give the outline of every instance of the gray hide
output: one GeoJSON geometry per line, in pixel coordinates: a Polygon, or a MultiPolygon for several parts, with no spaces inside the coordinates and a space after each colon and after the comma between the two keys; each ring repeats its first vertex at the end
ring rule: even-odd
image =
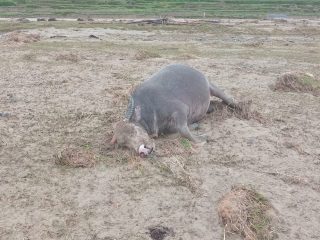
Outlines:
{"type": "Polygon", "coordinates": [[[193,123],[197,122],[205,117],[210,105],[210,96],[214,96],[220,98],[228,105],[235,106],[233,100],[225,95],[223,91],[208,81],[202,73],[188,66],[179,64],[172,64],[162,69],[140,85],[133,93],[127,113],[127,118],[132,122],[140,126],[147,131],[149,135],[156,137],[160,134],[165,133],[171,133],[178,132],[184,137],[196,142],[197,140],[190,132],[188,126],[193,123]]]}

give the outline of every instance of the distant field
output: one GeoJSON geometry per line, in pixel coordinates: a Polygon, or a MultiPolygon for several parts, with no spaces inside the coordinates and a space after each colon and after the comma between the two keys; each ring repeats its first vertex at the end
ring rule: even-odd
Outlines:
{"type": "Polygon", "coordinates": [[[204,16],[209,17],[242,18],[260,18],[268,16],[270,14],[284,14],[290,16],[311,16],[320,17],[320,0],[213,0],[209,1],[191,0],[168,0],[162,1],[140,0],[0,0],[0,17],[14,17],[18,16],[23,17],[46,16],[86,16],[156,16],[163,15],[179,17],[191,17],[195,18],[204,16]]]}

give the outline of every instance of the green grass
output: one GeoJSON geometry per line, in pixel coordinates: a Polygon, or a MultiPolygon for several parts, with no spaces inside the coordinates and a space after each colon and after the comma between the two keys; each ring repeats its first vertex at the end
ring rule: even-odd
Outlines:
{"type": "Polygon", "coordinates": [[[191,149],[192,146],[189,140],[184,138],[182,139],[180,140],[182,141],[180,141],[182,145],[185,149],[191,149]]]}
{"type": "Polygon", "coordinates": [[[15,2],[8,0],[0,0],[0,7],[1,7],[16,6],[16,2],[15,2]]]}
{"type": "Polygon", "coordinates": [[[320,16],[320,0],[213,0],[209,1],[193,0],[166,0],[162,1],[140,0],[0,0],[0,17],[24,17],[49,16],[68,16],[72,17],[81,15],[100,16],[108,17],[113,16],[158,16],[193,17],[203,17],[205,12],[206,17],[244,18],[262,18],[272,13],[285,14],[289,16],[320,16]]]}
{"type": "Polygon", "coordinates": [[[153,31],[159,30],[170,31],[179,31],[183,33],[201,32],[204,33],[209,31],[213,31],[216,33],[222,33],[220,32],[228,33],[234,30],[222,25],[203,24],[194,26],[190,25],[155,25],[157,26],[149,25],[130,24],[118,23],[108,23],[86,22],[60,21],[48,22],[36,22],[24,23],[14,22],[0,21],[0,32],[6,32],[16,30],[27,29],[44,28],[53,27],[61,29],[66,28],[72,27],[81,28],[110,28],[122,30],[130,30],[153,31]]]}
{"type": "Polygon", "coordinates": [[[313,77],[306,74],[304,74],[299,80],[303,85],[308,86],[314,89],[320,89],[320,80],[318,80],[313,77]]]}

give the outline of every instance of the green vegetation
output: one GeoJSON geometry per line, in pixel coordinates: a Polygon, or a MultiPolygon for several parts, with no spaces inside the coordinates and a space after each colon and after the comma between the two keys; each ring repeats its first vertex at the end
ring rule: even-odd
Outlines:
{"type": "Polygon", "coordinates": [[[301,78],[300,80],[303,85],[310,87],[314,89],[319,89],[320,91],[320,80],[316,79],[312,76],[307,74],[304,74],[301,78]]]}
{"type": "Polygon", "coordinates": [[[3,6],[16,6],[16,3],[12,1],[8,0],[0,0],[0,7],[3,6]]]}
{"type": "Polygon", "coordinates": [[[182,145],[185,149],[190,149],[192,146],[189,140],[184,138],[182,139],[180,140],[182,141],[180,141],[182,145]]]}
{"type": "Polygon", "coordinates": [[[77,16],[81,15],[86,16],[159,16],[194,17],[214,17],[237,18],[260,18],[268,16],[270,14],[282,14],[290,16],[320,16],[320,0],[210,0],[203,1],[199,0],[166,0],[162,1],[140,0],[0,0],[0,15],[1,17],[54,16],[77,16]]]}

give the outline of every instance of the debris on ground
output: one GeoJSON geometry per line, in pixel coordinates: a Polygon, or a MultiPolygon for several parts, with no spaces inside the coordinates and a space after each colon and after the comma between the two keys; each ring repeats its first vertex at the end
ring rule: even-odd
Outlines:
{"type": "Polygon", "coordinates": [[[25,18],[18,18],[16,21],[20,23],[30,23],[31,21],[29,19],[25,18]]]}
{"type": "Polygon", "coordinates": [[[73,148],[69,148],[69,147],[65,149],[60,153],[55,156],[55,163],[59,165],[69,166],[74,167],[92,167],[94,166],[96,162],[94,153],[88,150],[79,149],[73,148]]]}
{"type": "Polygon", "coordinates": [[[201,183],[200,183],[199,179],[194,178],[186,168],[185,165],[185,159],[181,157],[177,156],[178,157],[163,158],[159,161],[156,161],[156,163],[161,172],[166,172],[168,175],[168,177],[172,177],[174,180],[176,185],[186,187],[192,194],[196,194],[197,195],[201,194],[200,187],[201,183]]]}
{"type": "Polygon", "coordinates": [[[315,77],[313,74],[301,72],[289,72],[283,74],[279,76],[276,82],[272,87],[271,85],[271,89],[275,91],[292,92],[301,92],[310,93],[316,96],[320,96],[320,78],[315,77]]]}
{"type": "Polygon", "coordinates": [[[143,60],[153,58],[160,58],[161,56],[157,53],[145,50],[140,50],[134,55],[136,56],[134,56],[136,60],[143,60]]]}
{"type": "Polygon", "coordinates": [[[156,152],[155,154],[159,157],[164,157],[181,156],[186,157],[198,152],[189,140],[181,137],[171,138],[169,137],[171,136],[165,136],[167,137],[162,137],[157,139],[157,147],[156,152]]]}
{"type": "Polygon", "coordinates": [[[29,43],[36,42],[40,41],[40,34],[32,34],[26,33],[19,31],[14,31],[9,33],[8,33],[4,35],[4,38],[6,42],[24,43],[29,43]]]}
{"type": "Polygon", "coordinates": [[[225,229],[225,233],[237,233],[244,237],[245,240],[268,240],[275,239],[277,236],[273,227],[276,213],[270,203],[265,197],[253,190],[242,186],[234,186],[230,192],[223,196],[218,205],[218,214],[225,229]]]}
{"type": "Polygon", "coordinates": [[[73,53],[60,53],[62,54],[58,54],[56,58],[56,61],[62,61],[77,62],[80,60],[78,55],[77,55],[73,53]]]}
{"type": "Polygon", "coordinates": [[[11,115],[7,112],[0,112],[0,117],[8,117],[11,115]]]}
{"type": "Polygon", "coordinates": [[[238,103],[236,108],[233,108],[220,101],[212,101],[211,104],[213,108],[213,114],[212,112],[214,119],[215,119],[219,121],[224,120],[227,118],[235,117],[237,118],[246,120],[253,119],[259,122],[260,123],[264,123],[267,121],[266,120],[258,111],[254,110],[251,109],[252,101],[246,101],[240,102],[238,103]]]}
{"type": "Polygon", "coordinates": [[[150,236],[153,240],[162,240],[166,238],[164,237],[170,236],[174,236],[174,233],[172,229],[167,227],[161,226],[153,226],[155,227],[150,227],[148,228],[150,236]]]}
{"type": "Polygon", "coordinates": [[[95,35],[91,34],[90,36],[89,34],[89,38],[100,39],[100,38],[95,35]]]}

